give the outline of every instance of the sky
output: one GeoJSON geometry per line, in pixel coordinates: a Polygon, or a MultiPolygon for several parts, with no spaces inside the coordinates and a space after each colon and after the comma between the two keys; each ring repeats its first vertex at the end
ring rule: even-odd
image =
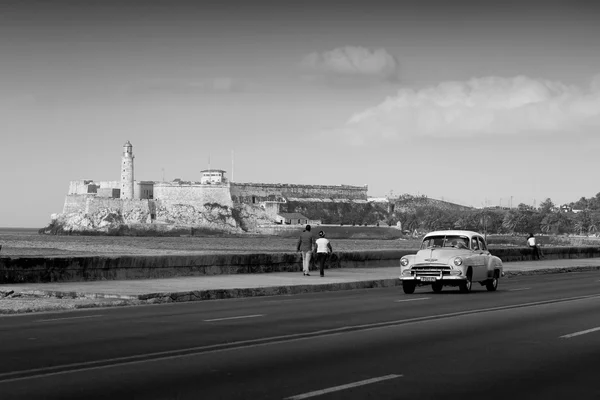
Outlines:
{"type": "Polygon", "coordinates": [[[241,182],[368,186],[368,196],[424,195],[469,206],[537,204],[549,197],[557,205],[600,193],[597,175],[600,163],[600,5],[590,1],[514,1],[490,2],[458,0],[380,1],[271,1],[87,0],[0,0],[0,227],[46,227],[52,213],[61,213],[71,180],[119,181],[122,146],[127,140],[133,144],[136,180],[200,180],[200,171],[209,167],[226,170],[229,180],[241,182]]]}

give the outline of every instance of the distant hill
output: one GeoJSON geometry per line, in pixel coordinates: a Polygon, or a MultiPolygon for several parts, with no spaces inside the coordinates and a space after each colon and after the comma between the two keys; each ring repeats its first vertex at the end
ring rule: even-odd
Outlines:
{"type": "Polygon", "coordinates": [[[414,196],[406,194],[394,199],[389,199],[394,205],[394,211],[398,213],[404,213],[415,212],[418,208],[430,207],[446,211],[462,211],[471,210],[474,208],[431,198],[424,196],[414,196]]]}

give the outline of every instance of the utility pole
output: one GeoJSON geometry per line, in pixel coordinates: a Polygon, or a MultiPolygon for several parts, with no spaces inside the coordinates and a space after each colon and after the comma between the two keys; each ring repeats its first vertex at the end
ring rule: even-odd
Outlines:
{"type": "Polygon", "coordinates": [[[232,166],[231,177],[231,181],[234,182],[234,152],[232,149],[231,154],[231,160],[232,166]]]}

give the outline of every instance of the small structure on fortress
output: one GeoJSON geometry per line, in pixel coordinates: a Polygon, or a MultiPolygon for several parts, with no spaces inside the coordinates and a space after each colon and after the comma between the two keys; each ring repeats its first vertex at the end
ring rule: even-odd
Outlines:
{"type": "MultiPolygon", "coordinates": [[[[368,203],[367,186],[333,185],[311,185],[248,183],[232,183],[226,177],[226,171],[218,169],[201,170],[200,181],[185,181],[178,179],[170,182],[160,181],[136,181],[134,177],[134,162],[133,145],[127,140],[123,146],[119,181],[105,181],[83,180],[71,181],[64,205],[62,215],[78,215],[79,220],[98,216],[96,220],[102,218],[126,224],[134,223],[139,224],[154,223],[191,226],[217,225],[225,223],[229,228],[239,230],[239,222],[233,219],[233,208],[245,209],[243,215],[255,219],[259,215],[261,220],[268,220],[270,224],[294,224],[299,220],[303,224],[310,221],[304,215],[289,217],[281,208],[286,203],[292,201],[306,203],[368,203]]],[[[93,227],[98,224],[93,221],[85,224],[93,227]]]]}
{"type": "Polygon", "coordinates": [[[226,171],[218,169],[209,169],[201,171],[201,179],[200,184],[221,184],[227,182],[225,175],[226,171]]]}

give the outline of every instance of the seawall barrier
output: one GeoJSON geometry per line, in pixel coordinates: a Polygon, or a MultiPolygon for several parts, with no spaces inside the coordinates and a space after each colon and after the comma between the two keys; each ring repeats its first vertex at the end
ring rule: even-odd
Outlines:
{"type": "MultiPolygon", "coordinates": [[[[19,283],[143,279],[191,276],[280,272],[298,272],[302,270],[300,253],[259,253],[255,254],[241,253],[222,254],[142,256],[138,255],[98,256],[0,257],[0,284],[19,283]]],[[[405,249],[393,250],[352,251],[336,252],[329,257],[326,264],[327,268],[370,268],[399,266],[400,257],[413,253],[417,250],[405,249]]],[[[600,247],[554,247],[542,249],[546,259],[567,259],[600,257],[600,247]]],[[[505,262],[531,260],[531,249],[524,247],[513,247],[509,248],[490,248],[491,253],[501,258],[505,262]]]]}

